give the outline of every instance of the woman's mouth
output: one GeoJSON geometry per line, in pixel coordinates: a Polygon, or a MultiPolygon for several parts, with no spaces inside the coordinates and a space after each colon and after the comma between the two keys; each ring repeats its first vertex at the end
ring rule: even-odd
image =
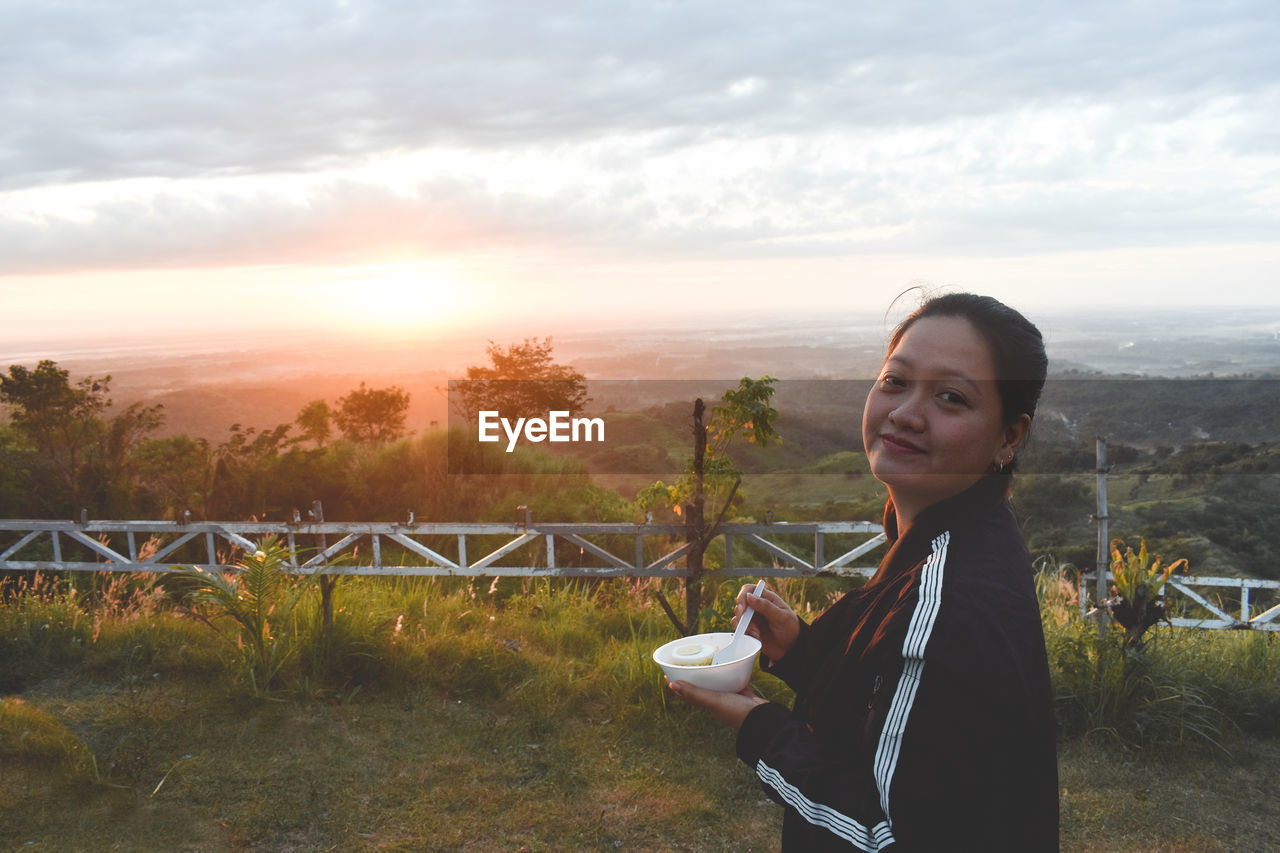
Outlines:
{"type": "Polygon", "coordinates": [[[906,453],[924,453],[923,449],[909,440],[902,437],[894,436],[883,433],[880,437],[883,444],[889,449],[897,452],[906,453]]]}

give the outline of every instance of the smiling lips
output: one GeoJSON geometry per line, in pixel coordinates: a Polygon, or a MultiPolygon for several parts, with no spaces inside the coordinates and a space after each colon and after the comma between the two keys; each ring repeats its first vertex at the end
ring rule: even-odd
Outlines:
{"type": "Polygon", "coordinates": [[[909,440],[903,437],[886,434],[882,434],[880,437],[883,444],[890,450],[901,453],[924,453],[923,449],[909,440]]]}

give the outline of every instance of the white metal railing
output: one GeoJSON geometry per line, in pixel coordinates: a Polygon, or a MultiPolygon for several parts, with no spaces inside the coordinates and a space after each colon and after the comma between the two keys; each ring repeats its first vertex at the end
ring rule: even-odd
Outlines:
{"type": "MultiPolygon", "coordinates": [[[[1164,588],[1164,596],[1172,611],[1179,614],[1170,618],[1170,623],[1176,627],[1215,629],[1255,629],[1269,631],[1280,631],[1280,604],[1275,604],[1255,613],[1254,593],[1280,590],[1280,581],[1266,579],[1180,575],[1170,577],[1164,588]],[[1211,601],[1209,590],[1230,590],[1239,594],[1239,606],[1211,601]],[[1228,608],[1236,609],[1235,613],[1229,612],[1228,608]]],[[[1081,576],[1081,591],[1087,591],[1095,574],[1091,572],[1081,576]]],[[[1082,614],[1088,601],[1087,595],[1081,597],[1082,614]]],[[[1108,570],[1106,577],[1109,582],[1115,578],[1108,570]]]]}
{"type": "MultiPolygon", "coordinates": [[[[350,575],[505,576],[687,576],[689,571],[678,563],[689,551],[684,524],[533,523],[527,519],[514,523],[404,523],[306,522],[217,522],[0,520],[0,570],[167,572],[174,563],[224,570],[232,569],[235,553],[256,548],[256,540],[271,536],[282,538],[294,555],[291,566],[302,574],[324,567],[329,573],[350,575]]],[[[850,565],[885,542],[881,525],[869,522],[815,522],[809,523],[721,524],[711,538],[724,540],[725,559],[719,574],[772,576],[869,575],[875,568],[850,565]],[[833,535],[848,540],[850,534],[871,534],[857,543],[843,542],[833,557],[827,553],[833,535]]]]}
{"type": "MultiPolygon", "coordinates": [[[[1273,606],[1256,615],[1252,611],[1251,590],[1280,590],[1280,581],[1259,579],[1184,575],[1169,578],[1165,588],[1165,600],[1178,615],[1170,618],[1170,624],[1179,627],[1218,629],[1253,629],[1280,631],[1276,620],[1280,613],[1280,605],[1273,606]],[[1240,598],[1238,619],[1191,587],[1239,589],[1240,598]]],[[[1097,512],[1093,517],[1098,526],[1096,563],[1093,571],[1081,575],[1078,592],[1079,607],[1082,615],[1086,616],[1091,586],[1096,601],[1105,601],[1114,574],[1107,569],[1100,575],[1096,567],[1109,565],[1111,548],[1108,522],[1107,479],[1112,467],[1107,460],[1107,440],[1100,436],[1096,439],[1096,480],[1097,512]]],[[[1099,631],[1105,626],[1109,613],[1103,610],[1098,619],[1099,631]]]]}
{"type": "MultiPolygon", "coordinates": [[[[526,518],[518,523],[416,523],[312,522],[221,522],[0,520],[0,571],[73,571],[168,572],[172,564],[197,565],[210,570],[232,570],[237,552],[256,548],[256,540],[275,535],[288,544],[293,569],[304,574],[322,568],[339,575],[436,576],[686,577],[690,572],[680,563],[690,550],[684,524],[534,523],[526,518]]],[[[768,523],[764,524],[721,524],[713,534],[724,541],[723,567],[716,573],[732,576],[869,576],[876,567],[853,565],[855,561],[880,547],[885,542],[882,526],[871,522],[768,523]],[[827,553],[833,537],[842,537],[833,557],[827,553]]],[[[1177,575],[1169,579],[1164,593],[1178,614],[1171,623],[1179,627],[1280,631],[1280,603],[1254,613],[1255,600],[1280,591],[1280,580],[1177,575]],[[1209,590],[1229,590],[1239,595],[1239,608],[1213,601],[1209,590]]],[[[1081,590],[1091,589],[1093,572],[1081,577],[1081,590]]]]}

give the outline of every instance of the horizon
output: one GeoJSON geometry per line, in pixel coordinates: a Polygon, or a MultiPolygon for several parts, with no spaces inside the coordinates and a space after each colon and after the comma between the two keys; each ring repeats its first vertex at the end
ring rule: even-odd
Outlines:
{"type": "MultiPolygon", "coordinates": [[[[893,327],[916,303],[900,305],[895,313],[749,314],[653,324],[619,322],[597,325],[565,324],[555,328],[536,321],[440,334],[406,333],[375,337],[289,328],[265,337],[250,329],[194,337],[72,338],[0,343],[0,367],[50,360],[77,375],[112,375],[118,384],[140,388],[151,378],[184,377],[181,386],[227,384],[262,376],[305,377],[366,375],[370,379],[432,375],[461,379],[466,367],[487,362],[487,344],[505,345],[532,338],[551,338],[558,362],[580,369],[588,379],[733,378],[745,372],[763,372],[783,378],[873,375],[893,327]],[[715,368],[698,372],[697,363],[715,368]]],[[[1222,306],[1191,308],[1167,307],[1124,310],[1109,308],[1062,308],[1031,315],[1044,335],[1052,374],[1078,370],[1157,377],[1280,373],[1280,308],[1222,306]]]]}

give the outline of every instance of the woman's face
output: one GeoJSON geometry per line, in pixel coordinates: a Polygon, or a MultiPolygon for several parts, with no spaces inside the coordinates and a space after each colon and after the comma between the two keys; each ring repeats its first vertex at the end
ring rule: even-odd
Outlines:
{"type": "Polygon", "coordinates": [[[1007,464],[1030,425],[1027,416],[1011,425],[1004,424],[995,368],[987,342],[965,318],[940,316],[916,320],[886,358],[879,377],[867,398],[863,419],[863,439],[873,475],[887,486],[902,521],[911,519],[927,506],[963,491],[999,464],[1007,464]]]}

